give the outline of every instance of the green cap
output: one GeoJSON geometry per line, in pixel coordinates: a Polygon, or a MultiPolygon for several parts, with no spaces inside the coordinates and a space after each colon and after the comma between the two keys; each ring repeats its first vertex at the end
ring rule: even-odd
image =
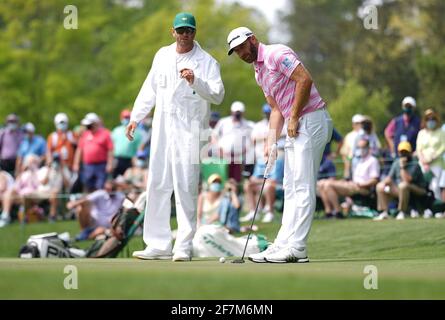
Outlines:
{"type": "Polygon", "coordinates": [[[196,29],[196,25],[195,18],[192,14],[184,12],[178,13],[175,17],[173,24],[174,29],[176,29],[180,27],[190,27],[194,29],[196,29]]]}

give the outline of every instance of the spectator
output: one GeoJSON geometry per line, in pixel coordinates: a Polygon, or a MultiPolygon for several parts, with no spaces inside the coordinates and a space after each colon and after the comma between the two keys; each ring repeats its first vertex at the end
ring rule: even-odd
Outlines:
{"type": "Polygon", "coordinates": [[[214,129],[220,119],[220,113],[216,111],[212,111],[210,115],[209,122],[209,127],[212,129],[214,129]]]}
{"type": "MultiPolygon", "coordinates": [[[[256,205],[256,200],[260,190],[263,180],[264,172],[266,168],[266,165],[264,161],[264,144],[267,138],[269,125],[269,119],[271,111],[271,107],[266,103],[262,108],[264,117],[262,120],[254,124],[251,136],[252,144],[254,145],[255,157],[255,165],[252,175],[245,181],[244,188],[245,195],[249,211],[245,216],[240,219],[241,222],[250,221],[253,217],[256,205]]],[[[265,203],[263,208],[264,216],[261,222],[268,223],[273,222],[274,214],[274,209],[276,186],[278,178],[277,166],[275,166],[274,170],[264,186],[264,192],[263,192],[265,203]]],[[[282,135],[286,136],[286,131],[283,130],[282,135]]]]}
{"type": "Polygon", "coordinates": [[[318,181],[320,182],[327,179],[328,180],[335,179],[336,177],[336,169],[335,165],[331,159],[326,155],[323,155],[322,158],[318,174],[318,181]]]}
{"type": "Polygon", "coordinates": [[[136,201],[137,197],[144,191],[147,185],[148,171],[148,161],[147,156],[144,151],[138,151],[136,159],[134,161],[134,165],[126,170],[124,176],[124,183],[125,187],[129,192],[127,197],[132,201],[136,201]]]}
{"type": "Polygon", "coordinates": [[[37,156],[33,155],[29,155],[25,157],[23,164],[23,172],[18,175],[16,179],[12,188],[8,189],[6,193],[3,195],[2,204],[2,213],[0,217],[0,227],[3,227],[11,222],[11,218],[10,214],[13,204],[20,204],[25,205],[26,197],[36,191],[39,185],[37,172],[39,167],[40,160],[37,156]]]}
{"type": "Polygon", "coordinates": [[[78,146],[76,150],[73,167],[73,172],[79,172],[81,161],[82,163],[82,169],[81,176],[84,188],[88,193],[103,188],[108,174],[111,174],[113,161],[113,144],[109,130],[102,127],[99,117],[95,114],[90,113],[85,116],[81,123],[82,125],[86,126],[86,131],[83,132],[80,138],[78,146]]]}
{"type": "Polygon", "coordinates": [[[0,129],[0,169],[4,170],[8,172],[12,175],[15,175],[16,167],[16,162],[19,146],[22,141],[24,136],[22,132],[19,127],[19,117],[15,114],[9,114],[6,118],[5,128],[0,129]]]}
{"type": "Polygon", "coordinates": [[[410,197],[412,195],[422,196],[426,194],[426,183],[422,172],[418,162],[413,159],[412,154],[413,151],[411,145],[408,141],[403,141],[397,146],[398,153],[400,157],[394,161],[387,177],[381,182],[377,186],[378,210],[382,212],[373,220],[381,220],[389,218],[388,209],[389,199],[398,199],[398,212],[396,219],[401,220],[405,218],[408,208],[410,197]]]}
{"type": "Polygon", "coordinates": [[[0,201],[2,201],[3,197],[3,196],[14,184],[14,179],[12,175],[6,171],[0,170],[0,201]]]}
{"type": "Polygon", "coordinates": [[[323,154],[324,155],[331,158],[331,159],[335,159],[340,153],[343,143],[343,138],[339,132],[334,128],[333,127],[332,137],[331,135],[331,139],[326,145],[323,154]],[[338,142],[337,143],[337,148],[335,152],[331,152],[331,145],[332,141],[338,142]]]}
{"type": "Polygon", "coordinates": [[[431,109],[427,109],[424,114],[422,129],[419,133],[417,139],[417,153],[422,170],[426,174],[431,174],[432,176],[430,188],[434,193],[436,199],[440,199],[445,201],[445,165],[444,161],[445,147],[445,131],[441,131],[441,125],[438,113],[431,109]]]}
{"type": "Polygon", "coordinates": [[[31,122],[27,122],[24,127],[25,136],[20,145],[18,152],[16,167],[16,172],[19,173],[22,171],[22,162],[24,158],[30,155],[36,155],[39,159],[39,166],[42,164],[46,155],[46,142],[44,138],[39,135],[35,135],[35,127],[31,122]]]}
{"type": "Polygon", "coordinates": [[[393,158],[397,157],[397,147],[399,143],[404,141],[408,141],[412,147],[413,153],[416,149],[416,141],[418,133],[420,129],[420,118],[415,114],[416,102],[414,98],[408,96],[404,98],[402,102],[402,106],[403,114],[393,118],[387,126],[385,130],[385,138],[391,151],[393,158]]]}
{"type": "Polygon", "coordinates": [[[360,157],[360,151],[358,148],[358,142],[362,139],[366,139],[369,143],[369,150],[371,154],[375,157],[379,157],[380,153],[381,145],[379,140],[375,132],[374,133],[373,123],[370,117],[364,116],[362,123],[362,127],[357,134],[356,139],[353,145],[353,157],[351,163],[351,172],[355,171],[355,164],[359,161],[360,157]]]}
{"type": "Polygon", "coordinates": [[[126,127],[129,123],[131,114],[130,110],[124,109],[120,115],[121,125],[113,129],[112,133],[112,137],[114,148],[114,156],[116,163],[116,165],[113,171],[113,177],[115,178],[120,175],[124,174],[126,170],[132,166],[132,158],[135,157],[142,140],[142,136],[139,129],[135,131],[134,135],[134,139],[130,141],[126,138],[125,133],[126,127]]]}
{"type": "Polygon", "coordinates": [[[231,106],[231,116],[223,118],[219,121],[214,130],[214,141],[217,142],[220,149],[220,154],[219,156],[225,159],[230,159],[229,170],[229,177],[234,178],[237,182],[241,181],[244,163],[246,165],[244,169],[251,173],[253,171],[254,155],[254,151],[251,142],[250,137],[254,122],[244,119],[245,105],[239,101],[234,101],[231,106]]]}
{"type": "Polygon", "coordinates": [[[380,171],[380,166],[377,158],[371,154],[368,140],[363,138],[359,140],[357,148],[358,152],[358,160],[352,175],[352,181],[340,180],[327,180],[324,184],[319,184],[320,188],[320,197],[322,199],[327,218],[335,217],[339,218],[343,218],[339,201],[339,197],[351,196],[356,194],[367,195],[371,193],[373,188],[378,182],[380,171]]]}
{"type": "Polygon", "coordinates": [[[217,174],[212,174],[207,181],[209,190],[200,194],[198,198],[197,225],[198,229],[201,225],[205,225],[219,222],[227,228],[230,233],[240,232],[239,213],[241,207],[241,203],[237,194],[237,185],[235,179],[229,179],[224,189],[221,177],[217,174]]]}
{"type": "Polygon", "coordinates": [[[56,130],[48,135],[47,142],[46,163],[50,166],[53,161],[53,154],[57,154],[60,158],[61,165],[62,163],[66,169],[72,169],[75,147],[77,142],[75,136],[72,131],[69,130],[69,121],[68,116],[64,113],[58,113],[54,118],[54,123],[56,130]]]}
{"type": "Polygon", "coordinates": [[[112,180],[107,180],[104,185],[104,189],[93,191],[95,192],[89,194],[78,200],[73,200],[67,203],[67,209],[70,210],[75,209],[81,230],[81,232],[74,238],[78,241],[93,239],[97,236],[104,233],[106,229],[111,228],[111,220],[114,215],[118,213],[125,199],[125,194],[116,190],[116,187],[112,180]]]}
{"type": "Polygon", "coordinates": [[[38,201],[35,202],[37,203],[43,200],[49,200],[50,205],[49,216],[48,218],[51,223],[57,220],[58,196],[64,190],[69,190],[71,173],[69,169],[63,161],[58,153],[54,153],[52,156],[52,163],[39,169],[37,177],[40,184],[35,192],[29,195],[38,201]]]}
{"type": "Polygon", "coordinates": [[[341,154],[344,165],[344,170],[343,174],[344,178],[350,178],[351,163],[353,156],[353,149],[356,139],[359,132],[362,128],[362,123],[365,118],[362,114],[357,114],[352,117],[352,131],[346,134],[345,139],[344,137],[344,142],[340,150],[340,154],[341,154]]]}

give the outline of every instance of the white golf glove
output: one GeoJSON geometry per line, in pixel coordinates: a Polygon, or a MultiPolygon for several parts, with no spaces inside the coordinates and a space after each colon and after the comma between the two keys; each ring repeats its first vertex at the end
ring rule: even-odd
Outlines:
{"type": "Polygon", "coordinates": [[[277,143],[273,143],[269,150],[269,154],[268,159],[266,165],[266,167],[263,178],[268,178],[274,166],[275,162],[277,158],[277,143]]]}

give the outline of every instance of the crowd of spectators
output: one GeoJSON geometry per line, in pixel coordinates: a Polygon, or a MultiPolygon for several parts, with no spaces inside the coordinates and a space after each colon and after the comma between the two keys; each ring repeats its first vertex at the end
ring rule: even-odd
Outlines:
{"type": "MultiPolygon", "coordinates": [[[[26,220],[29,214],[45,208],[43,216],[51,222],[64,218],[67,211],[78,219],[81,231],[77,238],[81,240],[93,237],[109,226],[109,218],[116,213],[126,197],[134,201],[146,188],[150,150],[151,122],[150,117],[140,123],[131,142],[125,136],[125,130],[130,118],[130,110],[120,112],[120,124],[111,131],[105,127],[100,117],[94,113],[87,113],[81,122],[71,130],[68,116],[62,112],[54,116],[55,130],[45,138],[38,134],[34,125],[29,122],[22,125],[17,114],[7,115],[4,127],[0,129],[0,194],[1,206],[0,227],[6,226],[14,217],[14,207],[19,220],[26,220]]],[[[320,167],[317,188],[319,211],[323,211],[325,218],[346,218],[354,209],[354,205],[367,206],[375,210],[375,221],[390,218],[392,213],[398,219],[423,216],[427,218],[443,216],[443,211],[434,212],[432,205],[419,205],[419,203],[445,202],[445,134],[438,113],[431,108],[422,113],[418,112],[415,98],[407,97],[402,100],[402,113],[391,120],[384,130],[385,145],[381,145],[372,120],[368,115],[355,114],[352,118],[352,128],[344,137],[334,129],[331,141],[336,143],[336,149],[331,151],[331,142],[326,146],[320,167]]],[[[271,108],[266,104],[262,107],[263,119],[256,123],[245,118],[244,102],[236,101],[231,106],[231,115],[222,119],[218,112],[211,112],[209,119],[210,134],[207,153],[208,158],[227,159],[227,177],[215,173],[202,180],[198,204],[198,225],[221,222],[232,232],[240,232],[240,222],[249,222],[253,217],[265,168],[263,150],[266,139],[271,108]]],[[[278,142],[278,157],[274,170],[265,185],[258,215],[264,224],[279,219],[279,198],[283,196],[282,183],[283,179],[285,127],[278,142]]]]}

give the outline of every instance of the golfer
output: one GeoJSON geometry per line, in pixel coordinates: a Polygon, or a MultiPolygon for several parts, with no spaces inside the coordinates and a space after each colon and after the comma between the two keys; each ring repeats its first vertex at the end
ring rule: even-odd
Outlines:
{"type": "Polygon", "coordinates": [[[148,173],[147,200],[144,224],[144,241],[147,246],[145,250],[133,252],[133,256],[142,259],[172,259],[173,252],[173,261],[190,261],[192,254],[192,242],[196,228],[196,219],[199,175],[199,160],[195,160],[200,148],[199,136],[208,126],[210,103],[220,104],[224,96],[224,88],[220,75],[220,70],[218,62],[204,51],[194,39],[196,34],[196,24],[194,16],[189,13],[178,13],[174,19],[172,33],[176,42],[159,50],[154,57],[151,69],[135,101],[129,124],[126,129],[126,135],[131,140],[138,123],[144,119],[156,104],[152,127],[152,142],[148,173]],[[178,229],[175,245],[172,251],[172,237],[170,224],[171,208],[171,198],[173,191],[175,194],[178,229]]]}
{"type": "MultiPolygon", "coordinates": [[[[287,134],[285,142],[284,202],[282,224],[274,243],[261,253],[249,255],[249,260],[256,262],[271,262],[275,263],[298,262],[309,262],[306,246],[316,204],[316,182],[323,151],[332,134],[332,121],[326,109],[326,104],[320,96],[309,73],[305,68],[296,53],[288,47],[283,45],[266,45],[259,42],[252,31],[245,27],[240,27],[231,31],[227,39],[229,48],[228,56],[235,52],[245,62],[254,64],[256,81],[261,87],[272,110],[270,115],[268,141],[265,145],[265,160],[270,151],[276,153],[276,149],[272,146],[278,140],[284,124],[287,123],[287,134]]],[[[271,154],[271,158],[274,162],[277,154],[271,154]]]]}

